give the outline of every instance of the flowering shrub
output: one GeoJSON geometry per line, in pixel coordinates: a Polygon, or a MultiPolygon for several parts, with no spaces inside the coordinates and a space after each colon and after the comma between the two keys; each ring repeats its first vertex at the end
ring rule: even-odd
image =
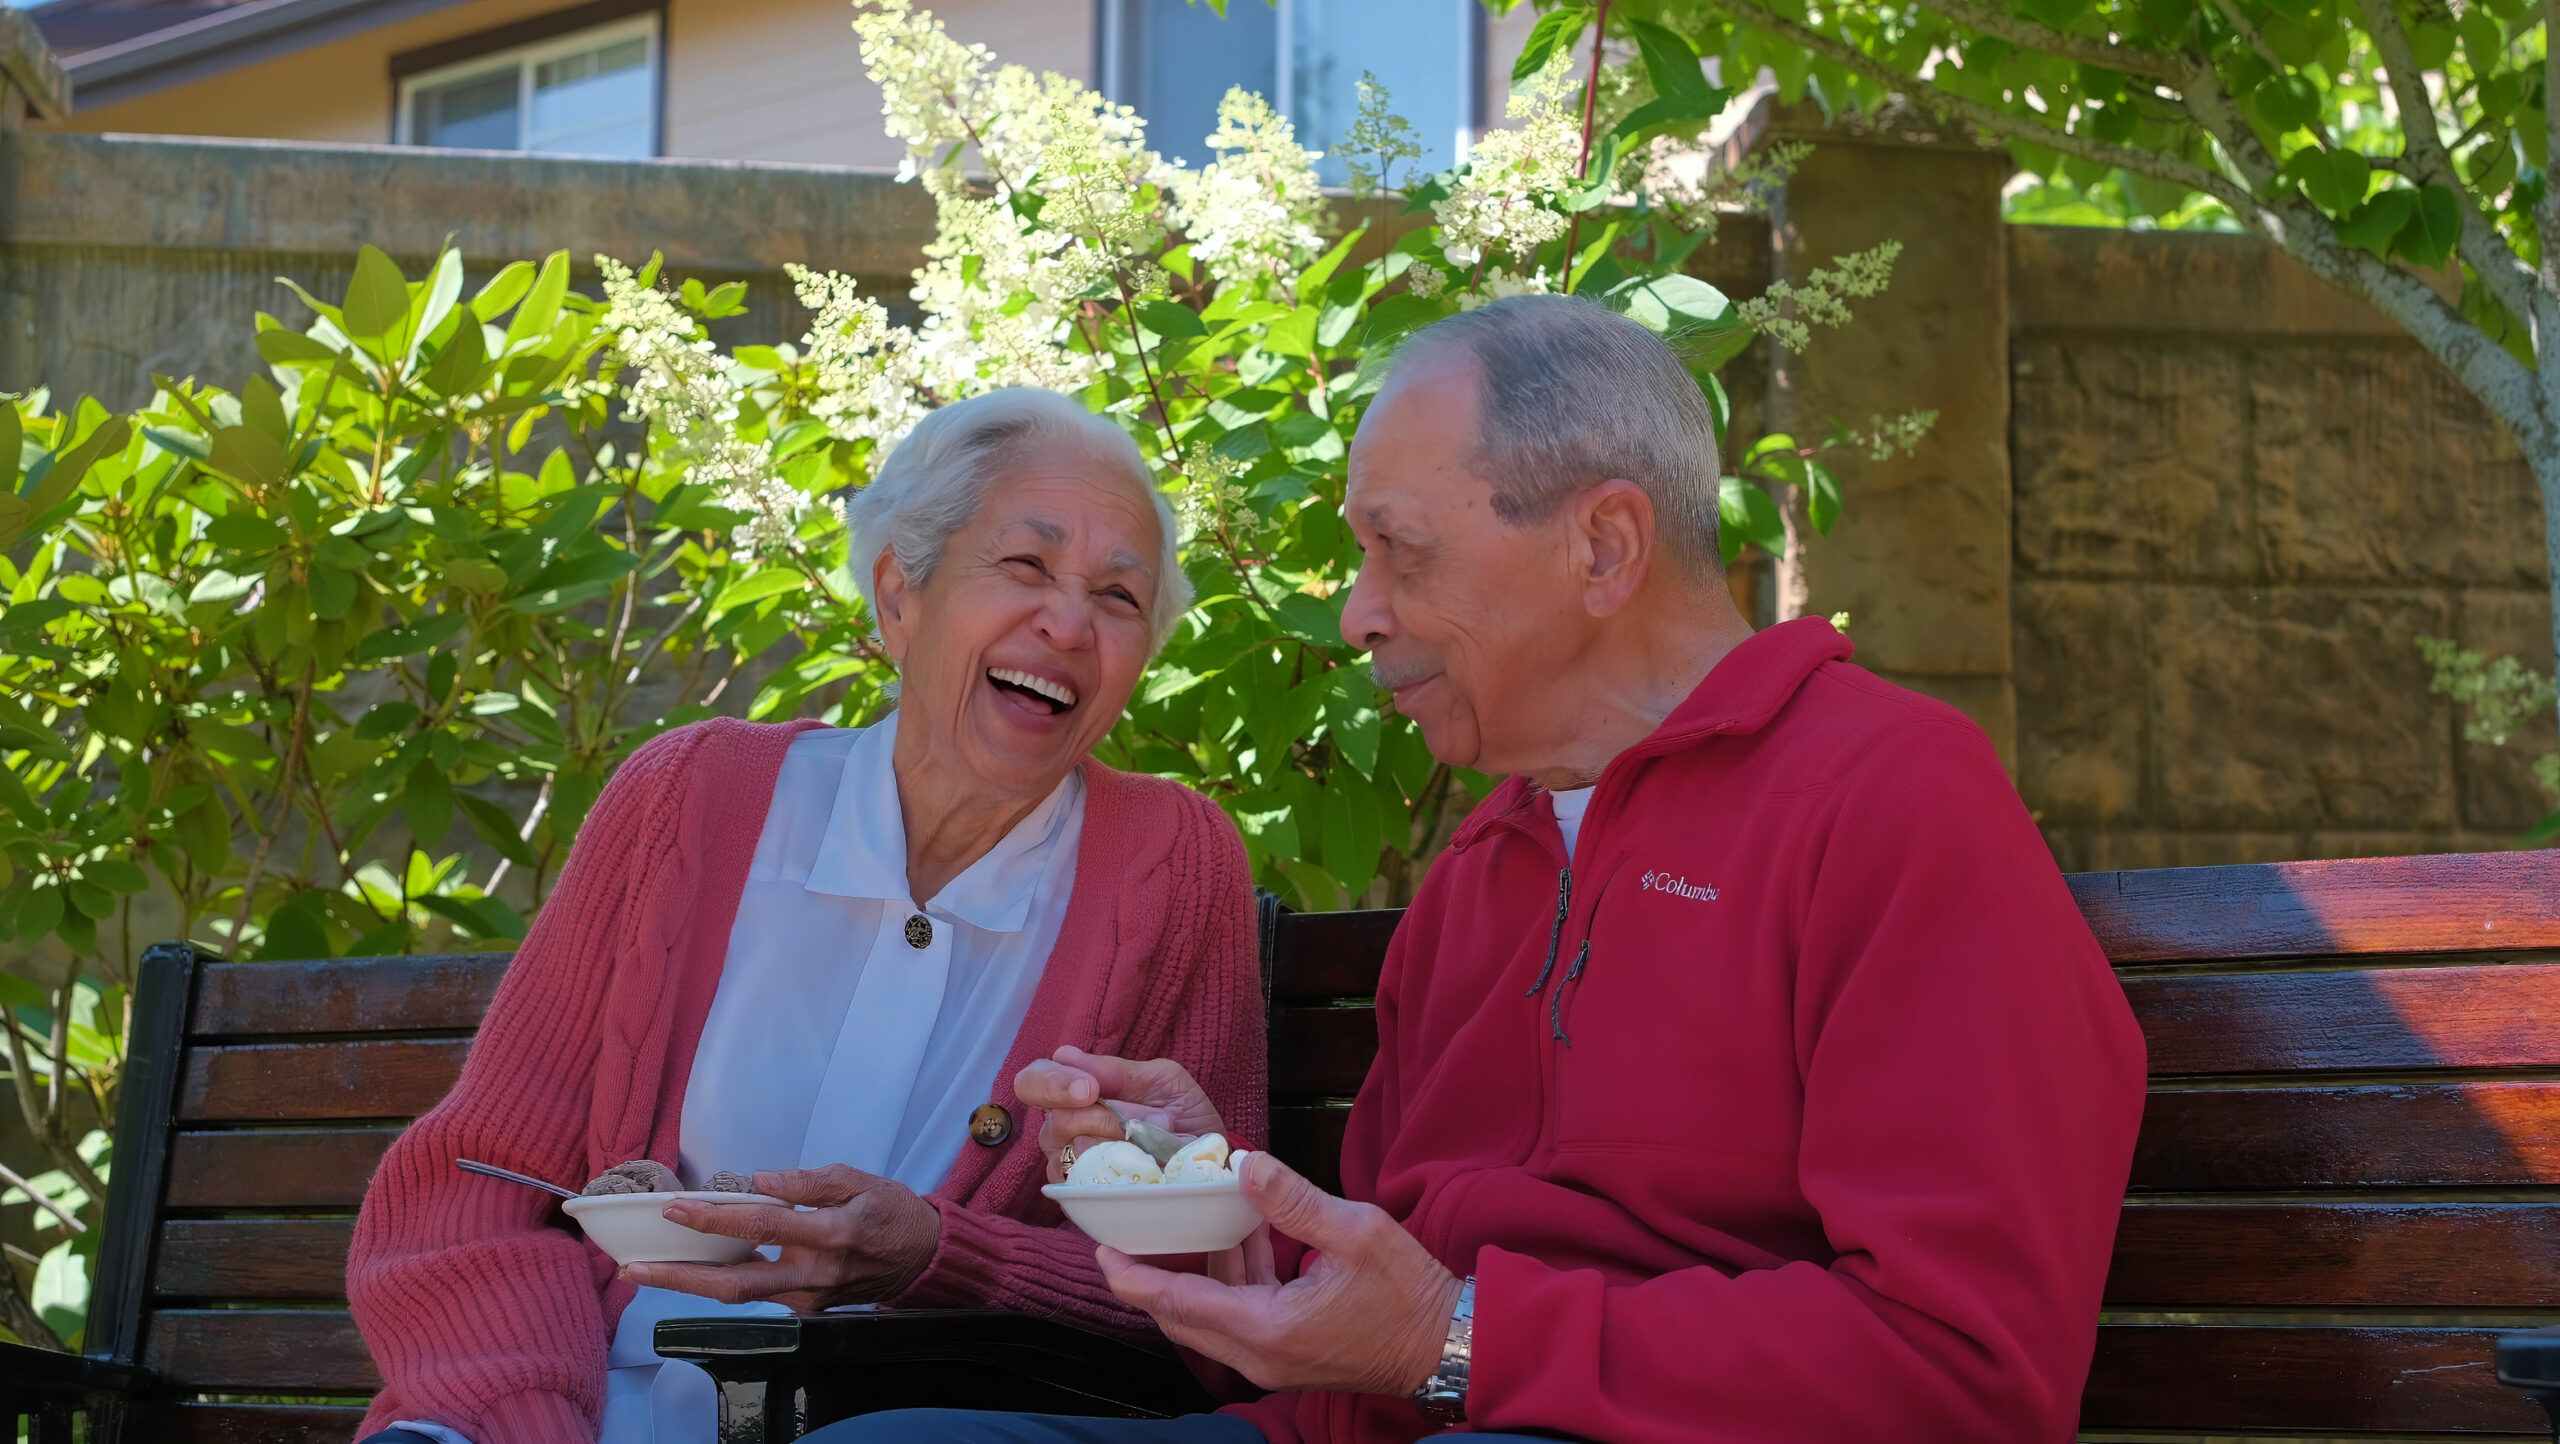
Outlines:
{"type": "MultiPolygon", "coordinates": [[[[1723,103],[1684,41],[1632,21],[1641,63],[1576,85],[1555,26],[1525,71],[1517,118],[1453,173],[1410,175],[1418,144],[1374,86],[1345,145],[1367,211],[1404,217],[1341,225],[1287,119],[1250,94],[1227,97],[1205,166],[1172,165],[1147,148],[1143,121],[1070,80],[1002,64],[901,0],[881,0],[854,22],[888,122],[939,214],[906,328],[839,274],[791,271],[814,323],[799,345],[718,348],[706,324],[742,309],[745,295],[599,257],[600,300],[573,292],[568,257],[508,265],[466,298],[461,257],[446,253],[416,280],[369,247],[336,303],[305,295],[307,327],[256,318],[266,373],[229,390],[172,379],[134,416],[24,396],[0,407],[0,926],[36,960],[0,987],[14,1086],[60,1170],[29,1188],[76,1213],[100,1198],[97,1140],[74,1139],[64,1101],[76,1087],[110,1109],[128,965],[143,944],[177,934],[247,958],[357,954],[519,939],[605,778],[647,736],[716,711],[861,723],[882,712],[889,676],[850,578],[837,497],[861,484],[926,409],[1000,385],[1065,388],[1128,428],[1177,501],[1200,598],[1101,750],[1113,765],[1180,778],[1216,798],[1239,823],[1261,882],[1304,906],[1402,900],[1481,782],[1438,765],[1340,638],[1339,608],[1359,555],[1339,515],[1347,444],[1398,337],[1500,294],[1563,289],[1601,296],[1680,345],[1723,421],[1715,369],[1764,332],[1789,345],[1884,284],[1891,254],[1846,259],[1793,294],[1742,307],[1679,270],[1728,192],[1704,184],[1659,203],[1641,185],[1666,162],[1657,138],[1695,130],[1723,103]]],[[[1841,501],[1818,456],[1828,445],[1908,446],[1925,416],[1806,446],[1778,436],[1745,447],[1724,492],[1725,552],[1791,545],[1773,489],[1806,488],[1821,531],[1841,501]]]]}

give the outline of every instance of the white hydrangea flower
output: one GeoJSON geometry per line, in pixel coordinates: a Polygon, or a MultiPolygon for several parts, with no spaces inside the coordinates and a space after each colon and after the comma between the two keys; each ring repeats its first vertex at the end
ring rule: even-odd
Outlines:
{"type": "Polygon", "coordinates": [[[1790,351],[1801,351],[1809,343],[1812,324],[1838,328],[1851,320],[1850,299],[1877,296],[1887,287],[1901,248],[1899,241],[1888,241],[1866,250],[1834,258],[1831,268],[1816,268],[1801,285],[1782,279],[1775,282],[1760,296],[1743,301],[1736,307],[1739,318],[1790,351]]]}
{"type": "Polygon", "coordinates": [[[1218,106],[1219,125],[1207,141],[1219,157],[1196,172],[1176,170],[1170,178],[1175,223],[1191,238],[1192,253],[1221,285],[1245,283],[1260,277],[1280,278],[1318,253],[1327,216],[1315,167],[1320,155],[1297,144],[1291,123],[1258,95],[1232,87],[1218,106]]]}
{"type": "Polygon", "coordinates": [[[1525,258],[1540,245],[1566,235],[1570,218],[1556,207],[1584,184],[1579,176],[1580,132],[1570,54],[1560,49],[1527,92],[1512,95],[1506,108],[1519,127],[1491,130],[1470,151],[1467,168],[1446,196],[1433,203],[1445,253],[1457,264],[1473,267],[1488,254],[1505,253],[1525,258]]]}
{"type": "Polygon", "coordinates": [[[836,272],[816,272],[795,264],[785,266],[801,303],[815,314],[804,344],[816,394],[810,412],[842,440],[874,439],[884,455],[926,411],[921,395],[923,368],[911,331],[891,325],[881,304],[861,295],[855,279],[836,272]]]}
{"type": "Polygon", "coordinates": [[[1497,267],[1486,272],[1476,286],[1459,298],[1460,310],[1471,310],[1490,302],[1512,296],[1551,294],[1556,288],[1556,281],[1542,268],[1525,276],[1497,267]]]}

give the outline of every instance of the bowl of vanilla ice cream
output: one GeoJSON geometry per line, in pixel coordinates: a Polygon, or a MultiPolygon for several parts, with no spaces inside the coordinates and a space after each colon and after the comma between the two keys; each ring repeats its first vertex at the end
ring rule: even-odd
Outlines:
{"type": "Polygon", "coordinates": [[[594,1243],[619,1264],[658,1263],[736,1264],[754,1255],[757,1247],[749,1240],[695,1230],[663,1217],[666,1203],[679,1198],[719,1204],[758,1203],[789,1207],[783,1200],[755,1193],[749,1179],[727,1171],[713,1175],[702,1190],[686,1190],[673,1170],[652,1160],[636,1160],[616,1166],[588,1184],[579,1197],[559,1205],[594,1243]]]}
{"type": "Polygon", "coordinates": [[[1241,1169],[1250,1151],[1231,1151],[1223,1136],[1213,1133],[1184,1143],[1161,1161],[1133,1142],[1114,1140],[1093,1145],[1078,1153],[1064,1183],[1044,1186],[1044,1195],[1058,1202],[1071,1221],[1095,1240],[1133,1256],[1219,1252],[1240,1244],[1261,1220],[1242,1192],[1241,1169]]]}

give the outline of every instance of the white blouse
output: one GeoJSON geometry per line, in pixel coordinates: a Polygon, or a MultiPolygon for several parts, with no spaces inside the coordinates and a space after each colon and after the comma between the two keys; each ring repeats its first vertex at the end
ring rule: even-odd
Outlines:
{"type": "MultiPolygon", "coordinates": [[[[1072,891],[1086,795],[1080,771],[1071,774],[1002,840],[920,907],[909,896],[903,821],[892,762],[896,716],[868,728],[811,730],[789,745],[732,929],[723,972],[693,1061],[680,1118],[678,1173],[694,1188],[716,1172],[848,1164],[926,1193],[941,1184],[967,1145],[970,1113],[988,1101],[1056,943],[1072,891]]],[[[788,1312],[779,1304],[724,1305],[692,1295],[642,1288],[620,1319],[610,1348],[601,1444],[713,1444],[716,1407],[711,1379],[698,1368],[655,1355],[652,1330],[660,1318],[788,1312]]],[[[443,1444],[471,1444],[451,1428],[410,1424],[443,1444]]]]}

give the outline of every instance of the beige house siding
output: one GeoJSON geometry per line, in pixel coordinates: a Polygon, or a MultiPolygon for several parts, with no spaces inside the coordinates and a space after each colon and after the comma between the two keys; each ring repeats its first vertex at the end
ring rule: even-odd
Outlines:
{"type": "MultiPolygon", "coordinates": [[[[670,0],[665,28],[664,154],[675,157],[894,166],[900,151],[881,131],[879,94],[863,75],[848,6],[839,0],[670,0]]],[[[180,134],[340,143],[384,143],[393,139],[390,61],[395,54],[556,11],[561,0],[476,0],[462,5],[109,105],[79,107],[60,130],[180,134]]],[[[934,7],[957,38],[986,43],[1006,59],[1086,79],[1091,69],[1091,6],[1083,0],[948,0],[934,7]]]]}
{"type": "MultiPolygon", "coordinates": [[[[665,26],[664,154],[671,156],[893,167],[901,151],[881,130],[879,91],[864,77],[844,0],[669,0],[665,26]]],[[[58,129],[379,144],[393,140],[392,55],[560,10],[563,0],[473,0],[462,5],[117,103],[77,109],[58,129]]],[[[985,44],[1005,60],[1092,81],[1094,8],[1089,0],[944,0],[932,6],[959,39],[985,44]]],[[[1487,20],[1482,115],[1500,125],[1509,70],[1535,17],[1528,6],[1487,20]]]]}

